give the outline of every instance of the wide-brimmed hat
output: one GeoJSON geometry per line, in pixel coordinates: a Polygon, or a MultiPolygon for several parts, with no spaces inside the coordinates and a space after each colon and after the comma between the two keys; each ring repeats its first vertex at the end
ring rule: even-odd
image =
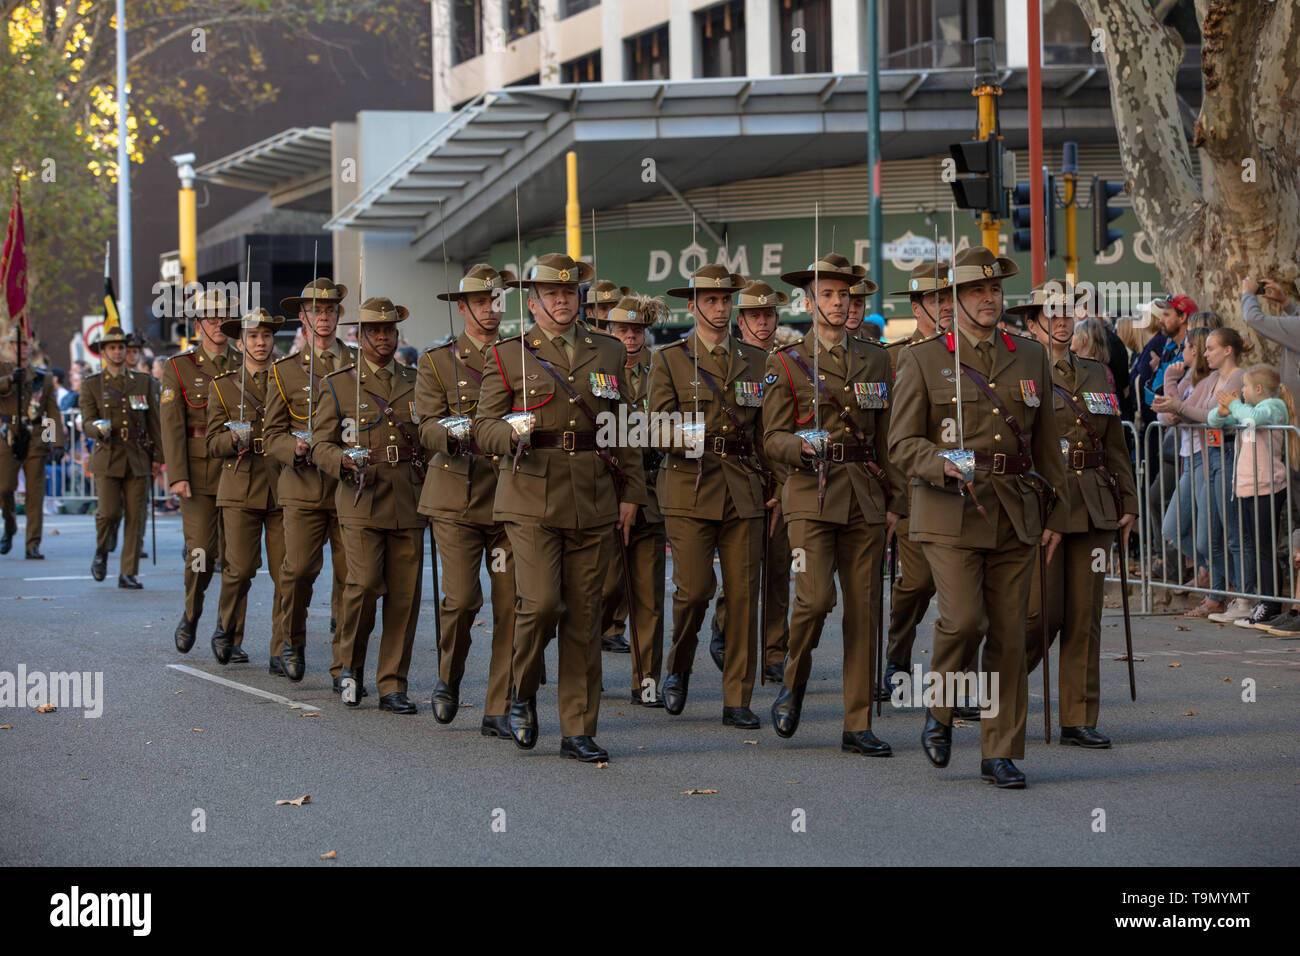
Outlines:
{"type": "Polygon", "coordinates": [[[445,301],[456,301],[469,295],[479,293],[491,293],[498,289],[514,288],[516,277],[508,270],[498,271],[486,263],[479,263],[471,267],[459,281],[457,289],[438,294],[436,298],[445,301]]]}
{"type": "Polygon", "coordinates": [[[650,327],[668,312],[667,306],[661,299],[628,294],[623,296],[609,312],[603,321],[607,324],[613,323],[632,324],[650,327]]]}
{"type": "Polygon", "coordinates": [[[314,299],[318,302],[332,303],[340,304],[347,295],[347,287],[342,284],[336,284],[330,279],[326,277],[320,277],[305,286],[300,296],[287,297],[281,300],[280,305],[282,312],[289,316],[296,316],[304,303],[309,303],[314,299]]]}
{"type": "Polygon", "coordinates": [[[144,337],[134,332],[128,332],[125,341],[128,348],[137,348],[142,349],[146,347],[147,343],[144,337]]]}
{"type": "Polygon", "coordinates": [[[215,286],[195,294],[186,305],[187,314],[197,319],[227,319],[238,318],[239,301],[237,297],[229,294],[226,289],[220,286],[215,286]]]}
{"type": "Polygon", "coordinates": [[[677,298],[692,299],[698,292],[740,292],[748,282],[743,276],[731,272],[722,265],[714,264],[706,264],[697,269],[688,281],[686,286],[669,289],[667,295],[677,298]]]}
{"type": "Polygon", "coordinates": [[[950,285],[948,265],[941,263],[936,267],[935,262],[923,262],[914,267],[911,271],[907,289],[888,293],[892,296],[896,296],[933,293],[941,289],[947,289],[950,285]]]}
{"type": "Polygon", "coordinates": [[[995,278],[1007,278],[1018,274],[1018,268],[1013,259],[996,256],[983,245],[970,247],[955,256],[955,276],[949,268],[949,282],[954,288],[967,284],[986,281],[995,278]]]}
{"type": "Polygon", "coordinates": [[[264,308],[258,308],[237,319],[233,319],[222,323],[221,328],[222,332],[229,337],[237,338],[241,336],[243,331],[254,328],[263,327],[270,329],[273,333],[282,328],[287,320],[282,316],[273,316],[264,308]]]}
{"type": "Polygon", "coordinates": [[[775,290],[765,282],[758,280],[749,282],[740,292],[735,306],[739,309],[766,308],[774,308],[788,304],[790,300],[789,294],[775,290]]]}
{"type": "Polygon", "coordinates": [[[850,286],[849,291],[850,296],[857,297],[864,297],[873,295],[879,290],[879,286],[874,281],[864,278],[857,283],[850,286]]]}
{"type": "Polygon", "coordinates": [[[852,286],[857,284],[864,279],[867,270],[864,266],[852,264],[847,258],[837,253],[831,252],[822,255],[805,269],[781,274],[781,281],[802,288],[819,279],[834,279],[843,281],[852,286]]]}
{"type": "Polygon", "coordinates": [[[409,310],[404,306],[396,305],[389,299],[385,297],[372,297],[361,304],[357,317],[347,321],[340,321],[340,325],[383,324],[400,322],[409,317],[409,310]]]}
{"type": "Polygon", "coordinates": [[[549,253],[538,257],[536,264],[529,268],[526,275],[509,283],[513,287],[524,289],[539,284],[571,285],[575,287],[594,278],[594,269],[589,263],[575,260],[563,253],[549,253]]]}
{"type": "Polygon", "coordinates": [[[1033,287],[1029,301],[1022,304],[1005,309],[1008,314],[1023,316],[1028,320],[1033,318],[1046,309],[1053,310],[1053,316],[1069,314],[1072,318],[1078,300],[1083,297],[1083,292],[1061,280],[1052,279],[1033,287]]]}
{"type": "Polygon", "coordinates": [[[111,326],[107,321],[100,337],[86,346],[92,354],[99,355],[103,345],[115,343],[129,344],[130,336],[124,331],[119,322],[113,320],[111,326]]]}
{"type": "Polygon", "coordinates": [[[597,279],[588,288],[584,304],[591,305],[609,303],[614,303],[632,294],[632,290],[628,287],[618,286],[609,280],[597,279]]]}

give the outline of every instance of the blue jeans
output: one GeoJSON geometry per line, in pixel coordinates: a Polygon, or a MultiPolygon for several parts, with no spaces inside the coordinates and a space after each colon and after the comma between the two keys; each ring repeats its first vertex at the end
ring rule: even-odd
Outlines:
{"type": "Polygon", "coordinates": [[[1184,460],[1184,468],[1179,476],[1175,495],[1167,504],[1162,525],[1162,535],[1167,545],[1177,541],[1183,562],[1191,561],[1193,568],[1208,564],[1210,556],[1207,499],[1207,474],[1201,451],[1184,460]]]}
{"type": "MultiPolygon", "coordinates": [[[[1210,448],[1207,453],[1210,552],[1211,556],[1211,586],[1215,592],[1211,596],[1213,600],[1222,601],[1227,597],[1222,593],[1226,582],[1229,589],[1234,591],[1251,590],[1242,587],[1243,575],[1241,542],[1235,495],[1231,487],[1225,488],[1225,479],[1230,485],[1234,471],[1235,442],[1227,439],[1227,434],[1221,448],[1210,448]],[[1225,555],[1225,524],[1227,547],[1225,555]]],[[[1248,577],[1253,579],[1253,553],[1250,558],[1251,572],[1248,577]]]]}

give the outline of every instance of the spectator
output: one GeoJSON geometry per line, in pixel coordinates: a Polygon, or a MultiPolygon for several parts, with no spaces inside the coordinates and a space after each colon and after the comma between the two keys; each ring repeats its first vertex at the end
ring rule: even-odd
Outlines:
{"type": "Polygon", "coordinates": [[[1297,356],[1300,352],[1300,321],[1295,321],[1300,315],[1300,302],[1292,295],[1288,295],[1276,281],[1266,279],[1262,284],[1265,298],[1281,307],[1281,316],[1272,316],[1264,313],[1258,299],[1261,284],[1249,276],[1243,280],[1241,306],[1246,327],[1262,338],[1280,345],[1282,349],[1280,372],[1282,381],[1293,395],[1300,394],[1300,372],[1297,365],[1297,356]]]}
{"type": "Polygon", "coordinates": [[[1157,310],[1158,320],[1166,339],[1164,347],[1157,359],[1149,363],[1152,373],[1148,387],[1154,392],[1159,392],[1163,388],[1165,372],[1170,365],[1179,363],[1188,326],[1188,318],[1198,311],[1194,302],[1186,296],[1170,294],[1158,300],[1152,306],[1157,310]]]}
{"type": "Polygon", "coordinates": [[[1225,323],[1222,317],[1216,312],[1208,310],[1195,312],[1187,321],[1187,328],[1205,328],[1210,332],[1224,327],[1225,323]]]}
{"type": "MultiPolygon", "coordinates": [[[[1286,425],[1297,420],[1293,397],[1274,366],[1258,364],[1244,371],[1242,393],[1223,390],[1217,392],[1218,408],[1212,409],[1208,420],[1213,427],[1247,426],[1238,436],[1243,445],[1237,456],[1235,482],[1237,496],[1242,503],[1241,549],[1256,559],[1256,590],[1263,595],[1279,595],[1278,543],[1274,532],[1282,523],[1282,512],[1287,506],[1288,458],[1300,462],[1300,441],[1294,433],[1283,430],[1267,431],[1264,437],[1256,437],[1255,426],[1286,425]]],[[[1281,604],[1275,600],[1267,599],[1256,604],[1250,616],[1234,622],[1239,626],[1263,629],[1274,624],[1282,615],[1281,604]]]]}
{"type": "Polygon", "coordinates": [[[403,345],[398,348],[395,353],[395,357],[398,363],[407,367],[414,367],[418,360],[418,352],[413,346],[407,345],[403,345]]]}
{"type": "Polygon", "coordinates": [[[73,365],[68,374],[68,386],[63,395],[59,400],[60,411],[65,412],[78,409],[79,394],[83,374],[79,363],[73,365]]]}
{"type": "MultiPolygon", "coordinates": [[[[1248,575],[1242,566],[1237,503],[1231,487],[1235,454],[1235,429],[1210,429],[1207,434],[1206,462],[1212,599],[1222,602],[1226,596],[1223,592],[1226,585],[1232,591],[1249,591],[1253,585],[1253,566],[1248,575]]],[[[1207,333],[1206,362],[1217,374],[1216,391],[1237,392],[1242,386],[1241,358],[1253,349],[1234,328],[1222,327],[1207,333]]],[[[1234,598],[1224,611],[1210,614],[1208,619],[1221,623],[1229,623],[1250,616],[1253,603],[1244,598],[1234,598]]]]}
{"type": "Polygon", "coordinates": [[[1105,327],[1102,321],[1096,318],[1086,318],[1075,326],[1074,338],[1072,344],[1072,350],[1081,357],[1109,365],[1110,349],[1105,327]]]}

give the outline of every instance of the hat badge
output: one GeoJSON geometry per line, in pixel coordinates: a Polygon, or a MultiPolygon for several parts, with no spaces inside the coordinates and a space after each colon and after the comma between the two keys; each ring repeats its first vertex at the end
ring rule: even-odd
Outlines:
{"type": "Polygon", "coordinates": [[[636,319],[636,312],[633,310],[628,310],[627,314],[630,321],[636,319]]]}
{"type": "Polygon", "coordinates": [[[758,302],[759,300],[760,305],[765,305],[768,300],[768,296],[765,294],[758,297],[758,302]]]}
{"type": "Polygon", "coordinates": [[[913,278],[910,283],[910,287],[914,290],[919,289],[919,280],[913,278]]]}
{"type": "Polygon", "coordinates": [[[558,273],[558,277],[559,281],[564,282],[569,282],[570,274],[568,269],[561,269],[558,273]]]}
{"type": "Polygon", "coordinates": [[[986,264],[982,266],[983,274],[987,277],[993,277],[996,273],[996,268],[992,265],[986,264]]]}

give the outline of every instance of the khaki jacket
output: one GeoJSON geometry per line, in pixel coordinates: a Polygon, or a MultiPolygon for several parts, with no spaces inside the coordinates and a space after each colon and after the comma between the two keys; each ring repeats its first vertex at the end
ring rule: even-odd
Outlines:
{"type": "MultiPolygon", "coordinates": [[[[211,381],[223,371],[215,368],[200,346],[170,357],[165,363],[160,397],[162,448],[167,465],[167,480],[169,484],[189,480],[193,494],[216,495],[221,472],[220,462],[209,458],[206,439],[207,408],[211,381]]],[[[226,371],[238,370],[243,357],[238,350],[228,346],[225,353],[226,371]]]]}
{"type": "Polygon", "coordinates": [[[275,491],[280,469],[278,463],[269,455],[264,438],[266,399],[265,389],[257,385],[253,373],[245,372],[243,419],[251,424],[251,446],[240,452],[236,450],[234,437],[225,422],[240,420],[240,373],[228,372],[214,379],[211,389],[205,437],[209,460],[220,460],[222,469],[217,491],[217,505],[256,511],[271,511],[279,508],[275,491]]]}
{"type": "Polygon", "coordinates": [[[896,340],[885,345],[891,369],[891,373],[896,374],[897,370],[899,357],[903,349],[911,345],[924,341],[926,337],[917,330],[909,338],[896,340]]]}
{"type": "Polygon", "coordinates": [[[102,373],[84,377],[79,395],[79,405],[86,437],[94,441],[88,469],[95,475],[119,478],[151,475],[151,462],[163,462],[158,409],[151,384],[151,376],[127,368],[122,376],[110,376],[106,382],[102,373]],[[92,422],[100,419],[111,421],[112,428],[109,434],[100,434],[92,422]]]}
{"type": "MultiPolygon", "coordinates": [[[[635,409],[645,415],[648,425],[650,375],[652,364],[649,346],[642,348],[642,359],[634,365],[636,372],[635,379],[631,373],[632,368],[625,368],[632,390],[632,403],[635,409]]],[[[650,458],[655,452],[648,450],[642,456],[646,487],[646,503],[641,506],[641,513],[646,523],[663,523],[663,515],[659,506],[656,485],[659,472],[658,468],[650,469],[650,458]]]]}
{"type": "MultiPolygon", "coordinates": [[[[58,406],[52,372],[47,369],[25,368],[21,374],[24,411],[29,424],[31,438],[27,457],[48,456],[54,447],[63,447],[67,442],[61,413],[58,406]],[[48,433],[53,441],[45,441],[48,425],[53,428],[48,433]]],[[[0,362],[0,420],[11,423],[18,412],[17,404],[18,392],[16,385],[13,363],[0,362]]]]}

